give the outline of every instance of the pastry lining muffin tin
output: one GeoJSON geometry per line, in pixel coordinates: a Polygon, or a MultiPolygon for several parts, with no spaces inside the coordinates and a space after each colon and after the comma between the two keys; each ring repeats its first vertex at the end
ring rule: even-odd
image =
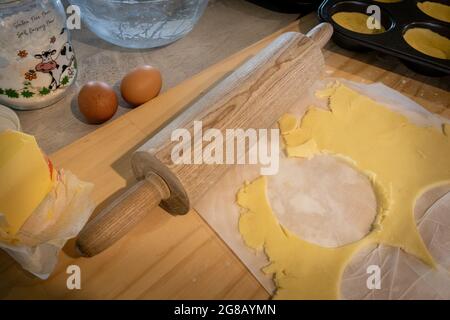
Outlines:
{"type": "MultiPolygon", "coordinates": [[[[417,3],[426,0],[405,0],[395,3],[383,3],[375,1],[365,0],[354,1],[330,0],[325,0],[318,9],[318,15],[321,21],[328,22],[332,24],[335,30],[333,37],[334,42],[344,48],[356,51],[362,51],[375,50],[399,58],[410,68],[420,73],[433,76],[441,76],[450,74],[450,60],[435,58],[422,53],[413,48],[404,40],[403,35],[409,28],[426,28],[450,39],[450,23],[444,22],[431,17],[424,13],[417,7],[417,3]],[[332,16],[338,12],[357,12],[366,14],[367,7],[371,5],[376,5],[380,8],[381,14],[381,24],[387,31],[375,34],[367,34],[357,33],[344,28],[333,21],[332,16]]],[[[437,2],[445,4],[450,4],[445,0],[432,0],[432,2],[437,2]]]]}

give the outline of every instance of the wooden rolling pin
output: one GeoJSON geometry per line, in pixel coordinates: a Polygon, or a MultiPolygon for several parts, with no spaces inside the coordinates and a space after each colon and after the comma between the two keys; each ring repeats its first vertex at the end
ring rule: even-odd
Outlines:
{"type": "Polygon", "coordinates": [[[324,62],[321,49],[329,40],[333,32],[331,24],[322,23],[311,30],[306,36],[296,32],[291,32],[283,34],[227,77],[177,117],[167,126],[156,134],[132,156],[132,166],[138,182],[92,219],[79,234],[77,241],[77,248],[83,256],[93,256],[108,248],[123,236],[155,207],[159,205],[168,212],[175,215],[185,214],[190,210],[191,204],[201,198],[225,173],[230,165],[186,164],[173,164],[171,157],[172,148],[179,142],[171,142],[172,131],[179,128],[187,128],[192,135],[194,120],[202,121],[204,128],[217,128],[225,135],[225,129],[270,128],[293,104],[306,94],[313,84],[320,76],[324,66],[324,62]]]}

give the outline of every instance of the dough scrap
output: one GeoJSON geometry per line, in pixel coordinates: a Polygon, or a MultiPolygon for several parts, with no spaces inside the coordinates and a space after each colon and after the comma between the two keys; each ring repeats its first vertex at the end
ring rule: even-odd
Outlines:
{"type": "Polygon", "coordinates": [[[351,31],[359,33],[368,34],[375,34],[382,33],[386,31],[382,25],[380,29],[369,29],[367,26],[367,21],[370,17],[364,13],[354,12],[339,12],[332,15],[332,20],[342,27],[351,31]]]}
{"type": "Polygon", "coordinates": [[[301,121],[300,127],[283,134],[288,153],[292,156],[300,157],[323,153],[341,157],[368,176],[371,181],[377,198],[378,212],[371,233],[357,242],[336,248],[325,248],[303,240],[279,224],[267,198],[267,181],[265,177],[260,177],[250,183],[246,183],[238,192],[237,203],[242,209],[239,224],[239,230],[247,246],[255,249],[264,250],[271,263],[262,270],[268,274],[273,274],[277,289],[274,299],[336,299],[340,297],[340,282],[344,269],[354,254],[370,244],[381,244],[400,248],[420,259],[429,266],[436,267],[435,261],[427,249],[417,229],[413,213],[415,201],[428,188],[450,182],[450,137],[441,129],[430,127],[420,127],[413,124],[405,117],[339,83],[317,94],[322,97],[328,95],[330,110],[310,108],[301,121]],[[297,147],[314,140],[317,149],[297,147]]]}
{"type": "Polygon", "coordinates": [[[289,114],[285,114],[278,120],[278,124],[281,132],[286,133],[287,133],[294,130],[298,125],[298,117],[294,116],[296,115],[289,114]]]}
{"type": "Polygon", "coordinates": [[[418,51],[429,56],[441,59],[450,59],[450,39],[447,38],[437,33],[425,28],[412,28],[407,30],[403,36],[405,41],[412,47],[418,51]]]}
{"type": "Polygon", "coordinates": [[[418,8],[427,15],[436,19],[439,20],[446,22],[450,22],[450,6],[441,3],[429,1],[423,1],[425,2],[421,2],[417,3],[418,8]]]}

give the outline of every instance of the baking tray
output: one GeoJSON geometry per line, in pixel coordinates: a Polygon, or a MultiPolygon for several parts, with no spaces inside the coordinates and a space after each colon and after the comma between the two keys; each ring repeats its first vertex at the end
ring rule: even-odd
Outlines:
{"type": "MultiPolygon", "coordinates": [[[[333,37],[334,42],[340,46],[355,51],[365,51],[374,50],[394,56],[400,59],[410,68],[420,73],[432,76],[442,76],[450,74],[450,60],[435,58],[424,54],[409,46],[403,38],[403,34],[409,29],[415,27],[421,27],[429,29],[445,37],[450,38],[450,24],[433,18],[422,12],[417,6],[417,2],[423,2],[423,0],[405,0],[395,3],[383,3],[375,1],[365,0],[354,1],[330,0],[325,0],[318,9],[319,20],[328,22],[332,24],[335,30],[333,37]],[[367,35],[351,31],[342,27],[333,21],[332,15],[341,11],[366,13],[367,6],[375,4],[379,6],[381,11],[381,23],[387,31],[382,33],[367,35]]],[[[449,4],[449,0],[433,0],[433,2],[437,2],[449,4]]]]}

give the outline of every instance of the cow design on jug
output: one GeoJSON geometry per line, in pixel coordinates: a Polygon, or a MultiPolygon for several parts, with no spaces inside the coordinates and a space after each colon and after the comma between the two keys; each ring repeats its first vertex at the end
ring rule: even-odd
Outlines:
{"type": "MultiPolygon", "coordinates": [[[[43,51],[39,54],[35,54],[34,57],[42,61],[35,66],[35,70],[38,72],[45,73],[50,75],[51,79],[50,85],[47,87],[51,90],[56,90],[61,86],[62,82],[62,76],[67,69],[67,68],[71,67],[74,62],[75,58],[74,52],[71,43],[67,41],[62,46],[58,52],[56,49],[51,49],[43,51]]],[[[65,27],[61,32],[60,35],[64,34],[66,31],[65,27]]]]}
{"type": "Polygon", "coordinates": [[[67,91],[75,83],[77,75],[77,63],[75,49],[71,44],[70,29],[78,26],[68,20],[65,12],[64,5],[59,1],[37,1],[33,0],[25,1],[26,5],[21,1],[6,1],[7,5],[3,5],[4,1],[0,0],[0,58],[0,103],[19,110],[33,110],[43,108],[53,104],[67,96],[67,91]]]}

